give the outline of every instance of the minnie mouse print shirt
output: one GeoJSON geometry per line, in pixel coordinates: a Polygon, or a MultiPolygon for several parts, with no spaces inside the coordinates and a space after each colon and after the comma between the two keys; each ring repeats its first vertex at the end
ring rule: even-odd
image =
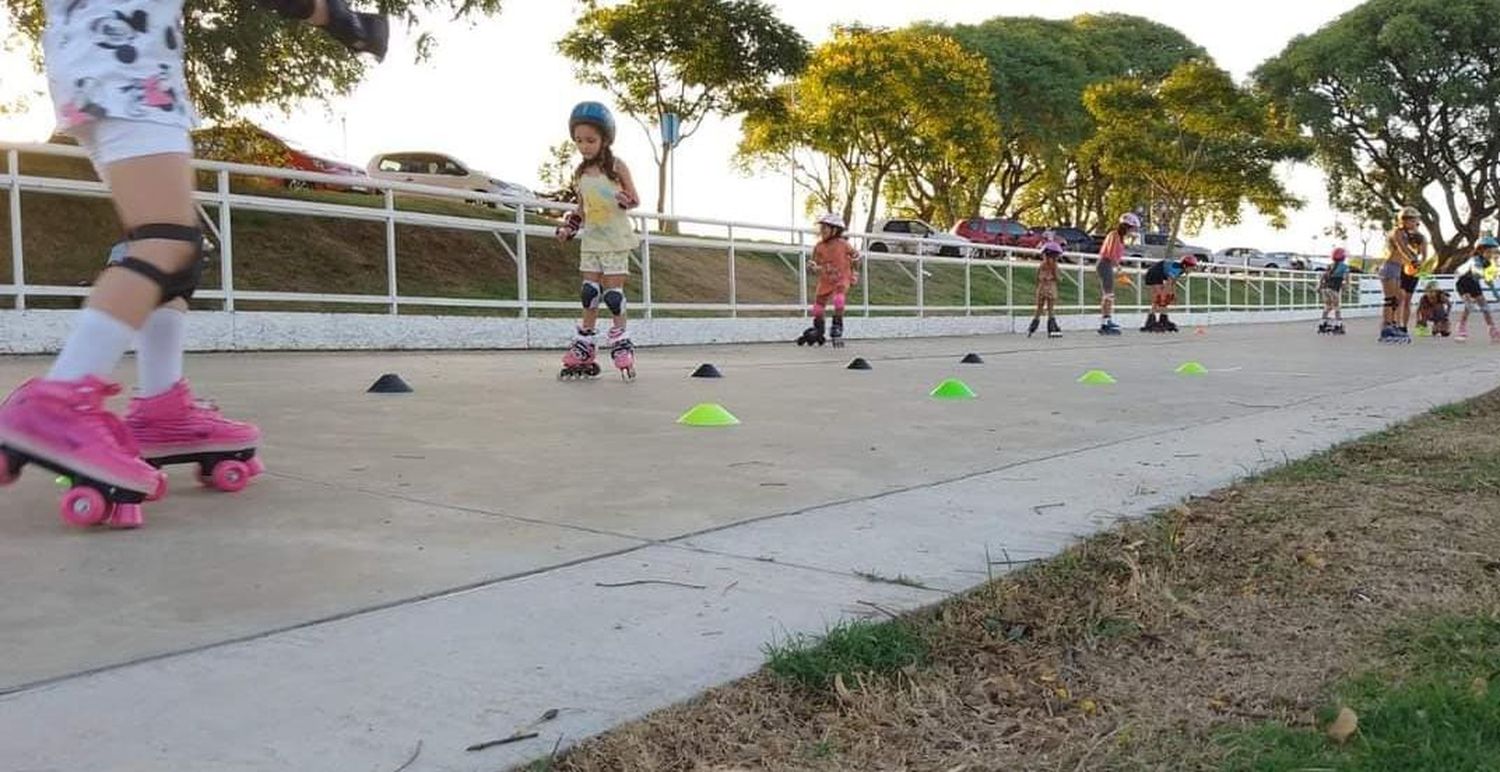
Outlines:
{"type": "Polygon", "coordinates": [[[67,131],[86,123],[107,118],[160,123],[191,129],[196,123],[196,114],[188,102],[183,69],[182,0],[47,0],[43,47],[50,89],[61,129],[67,131]]]}

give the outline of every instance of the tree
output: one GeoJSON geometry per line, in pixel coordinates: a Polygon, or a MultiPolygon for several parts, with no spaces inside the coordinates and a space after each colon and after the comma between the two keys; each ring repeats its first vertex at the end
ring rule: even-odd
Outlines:
{"type": "MultiPolygon", "coordinates": [[[[213,121],[228,120],[245,107],[273,106],[288,110],[306,98],[324,100],[349,93],[363,78],[372,63],[365,57],[353,57],[344,47],[310,25],[293,23],[248,0],[195,0],[184,5],[184,67],[189,93],[201,116],[213,121]]],[[[503,0],[377,0],[378,9],[406,22],[409,27],[418,28],[420,13],[442,11],[459,20],[500,13],[503,0]]],[[[3,0],[19,31],[36,44],[45,25],[44,0],[3,0]]],[[[418,35],[418,59],[429,56],[436,41],[429,31],[418,35]]]]}
{"type": "Polygon", "coordinates": [[[1330,202],[1355,216],[1389,223],[1399,206],[1417,206],[1441,256],[1449,264],[1480,237],[1485,220],[1500,212],[1500,40],[1493,31],[1500,27],[1500,2],[1481,0],[1370,0],[1313,34],[1294,39],[1281,54],[1263,64],[1255,74],[1257,83],[1302,125],[1314,142],[1316,162],[1327,172],[1330,202]],[[1430,190],[1438,193],[1436,206],[1425,194],[1430,190]],[[1454,224],[1454,232],[1446,235],[1446,223],[1454,224]]]}
{"type": "Polygon", "coordinates": [[[574,146],[571,141],[565,141],[549,147],[544,161],[538,168],[538,179],[549,191],[562,192],[570,190],[578,163],[574,146]]]}
{"type": "Polygon", "coordinates": [[[707,116],[736,114],[766,99],[773,79],[798,73],[806,62],[808,44],[793,28],[777,19],[772,9],[760,0],[634,0],[609,7],[587,0],[574,29],[558,43],[559,51],[573,61],[580,81],[606,89],[622,110],[636,120],[651,138],[658,170],[658,210],[664,210],[667,196],[667,171],[674,148],[656,142],[656,131],[669,113],[680,117],[682,140],[692,137],[707,116]]]}
{"type": "Polygon", "coordinates": [[[820,96],[807,78],[778,87],[773,97],[751,108],[742,122],[742,136],[736,155],[736,163],[747,174],[762,168],[790,171],[796,185],[809,191],[805,208],[806,213],[821,211],[841,213],[845,222],[852,222],[861,187],[862,173],[861,155],[846,122],[814,109],[820,96]]]}
{"type": "Polygon", "coordinates": [[[1185,225],[1194,232],[1210,219],[1221,225],[1238,223],[1244,203],[1249,202],[1278,227],[1284,227],[1286,209],[1301,206],[1274,174],[1277,163],[1304,157],[1308,151],[1292,127],[1262,99],[1236,86],[1228,74],[1208,63],[1195,61],[1179,65],[1162,81],[1152,85],[1138,79],[1122,79],[1088,88],[1083,102],[1100,126],[1096,135],[1083,145],[1082,153],[1116,181],[1110,195],[1117,208],[1129,209],[1148,201],[1165,216],[1174,243],[1185,225]]]}

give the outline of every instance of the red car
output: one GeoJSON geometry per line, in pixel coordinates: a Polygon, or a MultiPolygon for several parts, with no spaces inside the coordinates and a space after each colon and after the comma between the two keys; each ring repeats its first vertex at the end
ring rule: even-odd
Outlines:
{"type": "Polygon", "coordinates": [[[193,133],[195,155],[206,159],[265,165],[351,178],[348,185],[329,183],[310,183],[299,180],[284,180],[280,183],[290,188],[309,188],[362,192],[372,192],[363,182],[366,175],[365,170],[357,166],[317,156],[300,149],[261,127],[250,123],[239,123],[199,130],[193,133]]]}
{"type": "Polygon", "coordinates": [[[958,222],[953,229],[954,234],[973,242],[1001,246],[1011,246],[1025,248],[1037,248],[1043,240],[1040,233],[1033,233],[1031,229],[1018,221],[1004,218],[970,218],[958,222]]]}

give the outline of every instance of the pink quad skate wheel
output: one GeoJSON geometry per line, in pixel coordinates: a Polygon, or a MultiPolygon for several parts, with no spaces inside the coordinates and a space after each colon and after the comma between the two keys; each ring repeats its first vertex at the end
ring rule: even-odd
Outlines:
{"type": "Polygon", "coordinates": [[[169,484],[167,475],[164,472],[159,474],[157,488],[145,498],[147,502],[156,502],[165,498],[169,491],[169,484]]]}
{"type": "Polygon", "coordinates": [[[77,486],[68,491],[61,500],[59,510],[61,517],[69,524],[82,527],[92,526],[104,521],[111,511],[102,493],[95,489],[87,486],[77,486]]]}
{"type": "Polygon", "coordinates": [[[211,482],[214,487],[223,492],[234,493],[243,490],[248,484],[253,476],[250,469],[245,463],[233,460],[226,460],[215,465],[211,474],[211,482]]]}
{"type": "Polygon", "coordinates": [[[257,477],[265,473],[266,469],[259,456],[253,456],[247,463],[250,473],[252,477],[257,477]]]}
{"type": "Polygon", "coordinates": [[[144,523],[144,519],[142,506],[138,504],[117,504],[111,513],[107,524],[111,527],[117,529],[132,529],[141,527],[144,523]]]}
{"type": "Polygon", "coordinates": [[[11,473],[11,465],[7,456],[0,454],[0,487],[11,485],[19,479],[19,472],[11,473]]]}

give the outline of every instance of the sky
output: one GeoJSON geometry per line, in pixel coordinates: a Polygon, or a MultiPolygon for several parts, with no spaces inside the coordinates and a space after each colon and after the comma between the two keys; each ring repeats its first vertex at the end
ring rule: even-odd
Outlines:
{"type": "MultiPolygon", "coordinates": [[[[567,139],[567,116],[572,104],[585,99],[609,100],[606,93],[577,84],[570,63],[556,51],[555,44],[571,27],[578,11],[574,0],[506,0],[502,15],[474,23],[453,23],[437,16],[424,22],[439,38],[435,56],[420,65],[413,63],[415,31],[394,29],[391,55],[350,95],[327,104],[309,101],[289,114],[259,109],[248,116],[301,148],[362,166],[376,153],[407,149],[446,152],[491,175],[541,189],[536,173],[549,147],[567,139]]],[[[1241,80],[1298,34],[1310,33],[1357,5],[1357,0],[1265,0],[1249,3],[1184,0],[1049,0],[1045,3],[1007,0],[771,0],[781,17],[815,44],[828,39],[832,25],[851,22],[896,27],[919,21],[972,24],[995,16],[1026,15],[1067,18],[1083,13],[1116,12],[1140,15],[1177,28],[1209,51],[1219,64],[1241,80]]],[[[786,173],[743,174],[731,164],[739,133],[738,119],[713,120],[680,147],[674,211],[681,214],[783,226],[805,216],[786,173]]],[[[1327,205],[1322,175],[1310,166],[1288,166],[1282,173],[1289,187],[1308,204],[1279,232],[1248,208],[1243,223],[1227,229],[1209,228],[1187,240],[1212,249],[1251,245],[1269,251],[1328,252],[1335,244],[1323,232],[1336,218],[1327,205]]],[[[0,49],[0,103],[30,95],[28,110],[0,121],[0,140],[41,141],[51,132],[53,120],[43,78],[32,70],[24,51],[0,49]]],[[[656,173],[646,132],[622,115],[617,155],[631,164],[645,201],[656,201],[656,173]]],[[[0,40],[11,31],[0,26],[0,40]]]]}

